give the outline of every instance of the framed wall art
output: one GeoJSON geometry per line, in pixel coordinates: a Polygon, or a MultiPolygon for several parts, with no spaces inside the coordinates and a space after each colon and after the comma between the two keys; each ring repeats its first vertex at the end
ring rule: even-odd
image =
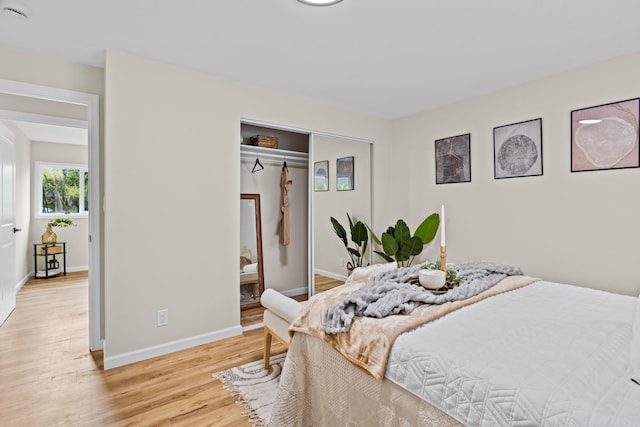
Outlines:
{"type": "Polygon", "coordinates": [[[354,190],[354,156],[349,156],[351,157],[340,158],[336,160],[336,177],[337,175],[336,189],[339,191],[345,191],[354,190]]]}
{"type": "Polygon", "coordinates": [[[533,176],[543,175],[542,141],[542,118],[496,127],[494,129],[494,179],[533,176]]]}
{"type": "Polygon", "coordinates": [[[314,191],[329,191],[329,160],[324,161],[319,161],[314,163],[314,191]]]}
{"type": "Polygon", "coordinates": [[[471,182],[470,135],[470,133],[456,136],[435,140],[436,184],[471,182]]]}
{"type": "Polygon", "coordinates": [[[638,144],[638,137],[640,106],[640,98],[627,100],[571,111],[571,172],[632,168],[640,167],[640,152],[638,144]]]}

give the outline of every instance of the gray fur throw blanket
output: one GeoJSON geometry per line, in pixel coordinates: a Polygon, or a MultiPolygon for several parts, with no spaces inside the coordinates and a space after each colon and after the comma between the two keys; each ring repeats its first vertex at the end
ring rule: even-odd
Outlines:
{"type": "Polygon", "coordinates": [[[524,274],[519,268],[503,264],[484,262],[466,262],[456,266],[458,276],[462,278],[458,286],[442,294],[435,294],[419,285],[408,283],[411,279],[417,279],[422,265],[410,267],[402,267],[378,274],[370,278],[366,284],[354,292],[345,300],[328,308],[324,314],[322,325],[326,334],[335,334],[349,331],[353,320],[355,316],[364,316],[380,318],[396,314],[409,314],[418,306],[424,304],[442,304],[446,302],[462,300],[472,297],[490,288],[507,276],[524,274]]]}

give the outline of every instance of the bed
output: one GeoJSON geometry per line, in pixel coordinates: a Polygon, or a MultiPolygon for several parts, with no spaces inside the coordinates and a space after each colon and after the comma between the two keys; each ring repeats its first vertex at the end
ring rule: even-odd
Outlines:
{"type": "Polygon", "coordinates": [[[248,287],[247,292],[247,298],[254,300],[259,297],[259,282],[258,263],[250,263],[249,259],[245,257],[241,256],[240,281],[241,295],[241,299],[244,294],[242,292],[242,287],[248,287]],[[243,263],[243,259],[245,260],[243,263]]]}
{"type": "MultiPolygon", "coordinates": [[[[640,374],[640,329],[639,298],[540,280],[536,280],[465,306],[398,336],[391,347],[381,381],[348,360],[320,337],[297,332],[293,336],[282,374],[278,396],[269,426],[334,426],[341,425],[448,426],[467,425],[490,426],[640,426],[640,386],[630,380],[640,374]]],[[[372,271],[353,275],[344,286],[362,286],[372,271]]],[[[307,306],[314,306],[315,296],[307,306]]]]}

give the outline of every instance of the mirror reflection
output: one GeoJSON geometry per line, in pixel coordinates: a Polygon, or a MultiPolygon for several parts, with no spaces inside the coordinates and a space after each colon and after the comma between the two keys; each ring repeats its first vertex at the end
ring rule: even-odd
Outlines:
{"type": "MultiPolygon", "coordinates": [[[[351,237],[348,214],[354,222],[360,221],[371,225],[371,206],[370,143],[357,141],[338,137],[315,135],[313,142],[313,158],[316,166],[328,164],[328,190],[315,189],[313,193],[313,231],[314,235],[313,252],[313,294],[341,285],[347,279],[351,269],[357,266],[339,238],[334,231],[330,218],[334,217],[345,229],[350,243],[351,237]]],[[[370,241],[360,261],[364,267],[371,262],[370,241]]]]}
{"type": "Polygon", "coordinates": [[[260,194],[241,194],[240,209],[240,293],[241,307],[246,308],[258,306],[261,293],[264,291],[264,280],[262,254],[261,218],[260,207],[260,194]]]}

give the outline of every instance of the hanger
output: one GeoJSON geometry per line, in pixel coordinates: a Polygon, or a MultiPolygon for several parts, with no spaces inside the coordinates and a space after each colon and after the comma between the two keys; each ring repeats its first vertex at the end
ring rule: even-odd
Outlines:
{"type": "Polygon", "coordinates": [[[282,157],[284,158],[284,162],[282,167],[282,171],[288,170],[286,159],[286,157],[282,157]]]}
{"type": "Polygon", "coordinates": [[[259,158],[256,158],[254,165],[251,172],[253,173],[264,169],[264,167],[260,162],[259,158]]]}

